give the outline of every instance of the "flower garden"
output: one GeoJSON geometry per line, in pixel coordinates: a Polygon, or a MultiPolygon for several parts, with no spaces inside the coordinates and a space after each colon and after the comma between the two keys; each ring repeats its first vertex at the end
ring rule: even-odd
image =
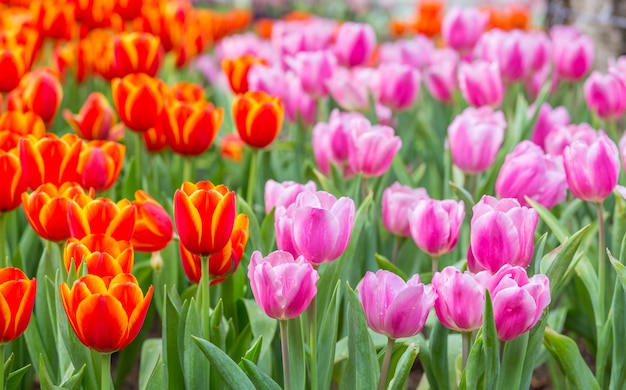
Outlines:
{"type": "Polygon", "coordinates": [[[270,1],[245,9],[194,4],[189,0],[3,0],[0,5],[0,324],[0,387],[7,389],[544,389],[623,389],[626,378],[626,188],[619,184],[626,151],[622,128],[626,104],[626,56],[598,65],[592,40],[574,26],[539,27],[528,9],[455,7],[433,0],[420,1],[405,19],[394,19],[390,1],[373,10],[358,2],[331,10],[312,4],[288,13],[270,1]]]}

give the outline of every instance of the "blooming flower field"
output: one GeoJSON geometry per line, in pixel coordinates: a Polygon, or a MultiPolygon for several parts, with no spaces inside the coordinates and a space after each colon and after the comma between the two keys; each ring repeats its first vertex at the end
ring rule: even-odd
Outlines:
{"type": "Polygon", "coordinates": [[[408,389],[537,389],[536,372],[549,376],[545,384],[555,389],[622,389],[626,380],[626,189],[619,184],[625,155],[626,57],[595,65],[593,41],[573,26],[537,27],[525,8],[450,8],[436,0],[421,1],[408,19],[377,18],[357,8],[335,18],[297,10],[263,19],[248,9],[209,8],[184,0],[2,0],[0,7],[0,315],[0,386],[7,389],[408,389]]]}

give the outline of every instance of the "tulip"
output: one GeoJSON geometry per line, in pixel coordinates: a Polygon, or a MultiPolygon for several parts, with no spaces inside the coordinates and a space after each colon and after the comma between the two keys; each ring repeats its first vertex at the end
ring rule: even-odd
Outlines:
{"type": "Polygon", "coordinates": [[[242,140],[247,144],[255,148],[263,148],[271,144],[276,138],[281,129],[284,115],[284,106],[279,98],[270,96],[263,92],[248,92],[242,95],[238,95],[234,98],[232,106],[234,120],[238,132],[242,140]]]}
{"type": "Polygon", "coordinates": [[[74,10],[73,6],[67,3],[61,3],[54,1],[46,0],[48,1],[36,2],[31,3],[30,11],[33,16],[33,21],[41,35],[48,38],[63,40],[71,40],[73,35],[73,30],[75,26],[74,15],[74,10]]]}
{"type": "Polygon", "coordinates": [[[181,102],[188,103],[193,103],[205,100],[205,95],[204,90],[202,86],[198,84],[190,82],[181,81],[177,83],[170,87],[170,92],[172,95],[172,97],[181,102]]]}
{"type": "Polygon", "coordinates": [[[587,142],[580,140],[573,142],[570,146],[566,147],[563,156],[563,162],[568,185],[574,196],[585,201],[600,203],[609,196],[616,187],[619,176],[620,168],[619,152],[615,143],[601,130],[593,141],[587,142]]]}
{"type": "Polygon", "coordinates": [[[264,64],[253,64],[247,74],[248,88],[251,91],[261,91],[273,96],[281,96],[284,92],[286,82],[285,81],[285,70],[278,66],[268,66],[264,64]]]}
{"type": "MultiPolygon", "coordinates": [[[[249,235],[249,222],[248,217],[244,214],[238,214],[235,219],[232,233],[230,239],[224,248],[208,257],[208,264],[209,278],[212,285],[224,281],[227,277],[235,272],[242,258],[249,235]]],[[[200,257],[188,251],[183,245],[179,243],[179,248],[183,270],[192,283],[200,283],[202,274],[201,261],[200,257]]]]}
{"type": "Polygon", "coordinates": [[[61,104],[63,97],[63,90],[58,77],[51,71],[43,68],[25,75],[21,81],[19,90],[14,91],[13,94],[17,93],[20,97],[19,100],[23,106],[21,111],[30,111],[41,117],[46,124],[52,123],[61,104]]]}
{"type": "Polygon", "coordinates": [[[243,149],[244,143],[241,138],[238,134],[231,133],[224,136],[221,140],[219,144],[219,148],[221,156],[225,158],[229,159],[235,162],[241,162],[243,159],[243,149]]]}
{"type": "Polygon", "coordinates": [[[532,259],[534,247],[534,235],[538,220],[538,214],[534,209],[519,205],[517,200],[509,198],[498,200],[490,196],[484,195],[481,199],[473,208],[473,214],[470,231],[470,247],[468,251],[468,263],[470,271],[487,270],[495,274],[504,264],[526,267],[532,259]]]}
{"type": "Polygon", "coordinates": [[[2,312],[2,321],[0,324],[0,343],[3,349],[5,344],[21,336],[27,328],[30,321],[34,306],[36,291],[36,279],[29,280],[22,270],[16,268],[0,268],[0,309],[2,312]]]}
{"type": "Polygon", "coordinates": [[[80,153],[77,169],[80,184],[85,188],[92,188],[97,191],[107,190],[115,183],[121,171],[125,153],[125,146],[116,142],[96,140],[90,142],[85,145],[80,153]]]}
{"type": "Polygon", "coordinates": [[[626,56],[622,55],[616,59],[609,59],[608,72],[613,74],[617,76],[622,82],[626,84],[626,56]]]}
{"type": "Polygon", "coordinates": [[[298,195],[294,204],[292,237],[294,246],[297,252],[316,267],[323,263],[335,260],[343,253],[349,242],[354,223],[355,205],[352,199],[344,197],[337,200],[333,195],[323,191],[303,192],[298,195]]]}
{"type": "Polygon", "coordinates": [[[115,6],[114,10],[123,20],[128,21],[132,20],[140,16],[142,8],[144,2],[141,0],[115,0],[115,6]]]}
{"type": "Polygon", "coordinates": [[[80,341],[85,345],[90,348],[103,353],[109,353],[123,349],[135,339],[141,329],[148,310],[153,293],[153,285],[149,288],[145,297],[133,274],[118,274],[110,280],[103,279],[95,275],[86,275],[75,281],[71,289],[63,282],[60,287],[62,302],[70,324],[80,341]]]}
{"type": "MultiPolygon", "coordinates": [[[[544,103],[539,110],[536,123],[531,136],[531,141],[538,145],[545,150],[545,140],[554,128],[558,126],[567,126],[570,122],[569,114],[566,107],[561,106],[553,108],[547,103],[544,103]]],[[[529,114],[534,112],[535,108],[533,105],[529,110],[529,114]]]]}
{"type": "Polygon", "coordinates": [[[248,74],[252,66],[256,64],[266,64],[265,60],[249,55],[245,55],[240,57],[232,59],[224,59],[222,62],[222,68],[230,84],[232,91],[236,94],[242,94],[249,91],[248,78],[248,74]]]}
{"type": "Polygon", "coordinates": [[[253,252],[248,269],[248,275],[252,292],[258,305],[269,317],[281,320],[296,318],[307,308],[317,293],[316,284],[319,278],[317,271],[301,256],[295,259],[290,253],[278,250],[265,257],[258,251],[253,252]]]}
{"type": "Polygon", "coordinates": [[[119,241],[112,237],[105,234],[91,234],[80,239],[74,238],[70,238],[66,243],[64,251],[64,266],[69,273],[73,265],[77,270],[84,263],[86,265],[88,273],[109,280],[121,273],[131,273],[134,262],[134,255],[133,248],[129,241],[119,241]]]}
{"type": "Polygon", "coordinates": [[[329,92],[326,82],[331,78],[337,65],[337,59],[331,51],[317,51],[313,52],[299,52],[293,57],[286,60],[288,64],[301,81],[302,89],[308,94],[317,98],[327,96],[329,92]]]}
{"type": "Polygon", "coordinates": [[[0,150],[8,151],[18,146],[21,138],[32,135],[36,141],[46,133],[45,125],[39,116],[31,112],[7,111],[0,115],[0,150]]]}
{"type": "Polygon", "coordinates": [[[498,51],[498,62],[502,76],[506,80],[510,82],[515,82],[523,80],[529,73],[533,65],[532,61],[535,59],[529,55],[526,42],[533,39],[527,37],[526,34],[518,30],[514,30],[505,34],[498,51]]]}
{"type": "Polygon", "coordinates": [[[409,219],[418,202],[423,199],[429,199],[426,189],[422,188],[418,188],[414,189],[408,186],[401,185],[399,182],[394,182],[391,186],[385,189],[382,200],[382,218],[383,224],[387,230],[396,235],[404,237],[411,237],[409,219]]]}
{"type": "Polygon", "coordinates": [[[453,92],[458,89],[457,80],[457,74],[458,54],[450,49],[441,49],[432,55],[431,63],[429,64],[424,73],[424,84],[432,96],[439,101],[449,103],[453,101],[453,92]]]}
{"type": "Polygon", "coordinates": [[[114,105],[122,122],[129,128],[134,131],[141,132],[145,131],[154,126],[164,105],[162,93],[162,82],[147,75],[142,73],[130,74],[121,78],[114,79],[112,82],[112,92],[114,105]]]}
{"type": "Polygon", "coordinates": [[[76,202],[80,205],[86,204],[91,199],[77,183],[66,183],[62,184],[57,188],[54,184],[46,183],[39,187],[30,194],[23,192],[21,197],[25,215],[28,221],[35,232],[44,239],[57,242],[64,241],[71,237],[70,229],[67,216],[70,201],[76,202]]]}
{"type": "Polygon", "coordinates": [[[287,208],[294,203],[297,197],[303,191],[314,192],[317,190],[315,182],[309,181],[305,185],[291,181],[287,181],[280,183],[270,179],[265,184],[264,198],[265,200],[265,210],[267,215],[276,207],[282,207],[287,208]]]}
{"type": "Polygon", "coordinates": [[[446,328],[460,332],[470,332],[476,330],[481,327],[483,318],[486,285],[491,274],[483,271],[477,274],[467,271],[463,273],[455,267],[450,266],[445,268],[440,272],[436,272],[432,279],[432,285],[437,295],[434,306],[438,319],[446,328]]]}
{"type": "Polygon", "coordinates": [[[86,140],[106,140],[117,141],[123,134],[123,128],[115,125],[116,120],[113,109],[104,95],[99,92],[91,92],[77,115],[72,114],[68,109],[64,110],[63,117],[79,136],[86,140]]]}
{"type": "Polygon", "coordinates": [[[0,93],[6,93],[11,91],[18,87],[21,79],[27,70],[27,69],[24,59],[21,54],[24,49],[17,47],[13,49],[9,48],[0,48],[0,71],[3,76],[0,80],[0,93]]]}
{"type": "Polygon", "coordinates": [[[399,63],[411,66],[415,69],[421,69],[428,65],[432,61],[432,57],[436,52],[435,46],[432,40],[420,34],[410,38],[389,42],[380,43],[378,50],[378,57],[379,63],[399,63]]]}
{"type": "Polygon", "coordinates": [[[410,108],[418,96],[421,78],[420,74],[412,68],[406,65],[395,63],[388,63],[386,64],[381,64],[376,71],[373,83],[373,91],[374,95],[380,103],[397,111],[410,108]]]}
{"type": "Polygon", "coordinates": [[[337,31],[334,47],[334,51],[339,63],[345,66],[352,67],[367,64],[371,57],[376,45],[376,35],[371,25],[351,22],[343,22],[337,31]]]}
{"type": "Polygon", "coordinates": [[[450,252],[456,247],[458,241],[461,225],[465,214],[463,201],[456,202],[451,200],[422,199],[417,203],[415,208],[409,218],[410,232],[413,239],[419,248],[434,258],[450,252]]]}
{"type": "Polygon", "coordinates": [[[155,126],[147,130],[142,133],[142,137],[147,151],[152,153],[156,153],[164,150],[167,145],[167,138],[164,132],[163,128],[165,120],[163,120],[163,111],[160,118],[155,125],[155,126]]]}
{"type": "Polygon", "coordinates": [[[448,11],[443,19],[441,33],[446,43],[451,47],[461,52],[466,52],[471,50],[477,42],[486,26],[488,21],[488,15],[475,8],[467,8],[453,7],[448,11]]]}
{"type": "Polygon", "coordinates": [[[429,313],[434,305],[437,295],[432,286],[421,284],[419,275],[415,275],[405,283],[400,277],[390,271],[378,270],[375,274],[368,271],[356,288],[364,311],[367,324],[375,332],[383,334],[392,339],[414,336],[422,331],[429,313]]]}
{"type": "Polygon", "coordinates": [[[75,20],[91,28],[102,27],[106,27],[108,22],[110,26],[110,21],[115,3],[115,2],[107,0],[71,0],[75,7],[75,20]]]}
{"type": "Polygon", "coordinates": [[[459,85],[464,98],[466,99],[468,103],[476,107],[489,106],[498,107],[502,102],[504,94],[504,89],[498,64],[494,62],[491,63],[479,60],[472,63],[462,63],[459,67],[459,85]]]}
{"type": "Polygon", "coordinates": [[[544,274],[537,274],[529,279],[524,268],[510,265],[503,265],[487,282],[488,289],[492,298],[494,319],[497,333],[499,338],[504,341],[511,340],[528,331],[538,322],[544,310],[551,302],[549,279],[544,274]]]}
{"type": "Polygon", "coordinates": [[[402,146],[402,142],[391,127],[376,125],[372,126],[354,127],[350,129],[350,138],[348,144],[348,152],[349,172],[360,173],[367,177],[375,177],[383,175],[389,168],[395,156],[402,146]]]}
{"type": "Polygon", "coordinates": [[[131,239],[131,243],[135,251],[142,252],[153,252],[162,250],[167,246],[173,237],[173,227],[170,216],[164,208],[153,198],[143,190],[139,190],[135,192],[135,199],[130,203],[135,206],[136,214],[135,225],[131,239]]]}
{"type": "Polygon", "coordinates": [[[213,142],[221,125],[223,118],[223,108],[215,109],[213,105],[204,101],[192,103],[185,103],[176,101],[164,108],[163,128],[168,144],[175,153],[194,156],[206,152],[213,142]]]}
{"type": "Polygon", "coordinates": [[[275,238],[278,249],[289,253],[296,259],[300,255],[295,246],[293,240],[293,226],[294,215],[296,207],[295,202],[287,207],[278,205],[275,210],[274,217],[275,238]]]}
{"type": "Polygon", "coordinates": [[[301,52],[312,52],[325,50],[330,48],[332,42],[337,32],[337,22],[329,19],[315,18],[308,18],[307,20],[278,21],[272,25],[271,41],[274,47],[278,48],[278,52],[284,58],[289,56],[293,56],[301,52]]]}
{"type": "Polygon", "coordinates": [[[151,77],[155,77],[163,61],[164,54],[158,37],[148,33],[133,32],[117,34],[112,39],[113,62],[114,74],[118,77],[122,77],[134,73],[144,73],[151,77]]]}
{"type": "Polygon", "coordinates": [[[24,176],[29,188],[34,189],[45,183],[49,183],[59,186],[64,183],[69,182],[74,182],[78,180],[77,170],[82,144],[81,140],[76,136],[72,134],[67,134],[59,138],[54,134],[50,133],[38,139],[31,135],[20,140],[19,147],[19,151],[20,159],[24,176]]]}
{"type": "Polygon", "coordinates": [[[112,200],[107,198],[98,198],[81,203],[74,200],[69,202],[67,214],[67,218],[72,237],[81,239],[90,234],[106,234],[117,240],[130,241],[135,227],[136,211],[135,206],[131,204],[128,200],[124,199],[116,203],[112,200]]]}
{"type": "Polygon", "coordinates": [[[597,131],[588,124],[586,123],[577,124],[559,125],[555,126],[546,136],[544,142],[544,148],[548,154],[557,156],[562,155],[567,147],[577,141],[582,141],[588,144],[593,143],[597,137],[597,131]]]}
{"type": "MultiPolygon", "coordinates": [[[[20,162],[16,148],[9,151],[0,150],[0,224],[3,223],[1,214],[16,209],[21,204],[22,194],[27,191],[28,187],[24,179],[20,162]]],[[[0,237],[0,241],[5,238],[0,237]]]]}
{"type": "Polygon", "coordinates": [[[603,119],[618,119],[623,116],[626,111],[626,84],[616,75],[612,73],[604,74],[594,71],[584,84],[584,92],[585,100],[589,109],[603,119]]]}
{"type": "Polygon", "coordinates": [[[564,201],[567,195],[567,183],[561,157],[545,154],[539,146],[529,141],[522,141],[507,157],[500,169],[495,185],[495,190],[498,197],[503,198],[516,198],[522,206],[530,206],[524,197],[535,200],[546,208],[550,208],[564,201]]]}
{"type": "Polygon", "coordinates": [[[556,29],[553,27],[550,32],[553,43],[553,59],[557,76],[566,80],[575,81],[582,79],[592,67],[594,59],[594,47],[593,42],[590,37],[582,34],[575,30],[570,30],[556,29]]]}
{"type": "Polygon", "coordinates": [[[547,34],[542,31],[538,30],[525,33],[526,38],[524,43],[526,51],[531,60],[531,70],[535,71],[539,71],[550,65],[551,60],[550,56],[554,47],[547,34]]]}
{"type": "Polygon", "coordinates": [[[223,185],[216,186],[206,180],[196,183],[184,182],[180,189],[176,191],[174,198],[174,218],[181,242],[186,249],[192,253],[204,257],[218,252],[227,245],[232,233],[235,217],[235,194],[223,185]]]}
{"type": "Polygon", "coordinates": [[[492,164],[503,141],[506,124],[504,114],[500,111],[494,111],[488,107],[477,109],[469,107],[454,119],[448,128],[448,141],[453,163],[465,173],[478,173],[487,170],[492,164]]]}
{"type": "Polygon", "coordinates": [[[284,104],[285,113],[288,119],[293,122],[298,122],[299,119],[304,124],[311,124],[315,122],[316,116],[316,100],[305,92],[302,88],[301,81],[293,72],[288,72],[283,76],[285,82],[284,89],[281,94],[281,99],[284,104]]]}
{"type": "Polygon", "coordinates": [[[360,68],[348,69],[339,67],[333,72],[333,76],[327,81],[327,86],[333,98],[341,108],[351,111],[366,110],[369,106],[369,88],[368,84],[373,75],[373,70],[366,68],[360,68]]]}

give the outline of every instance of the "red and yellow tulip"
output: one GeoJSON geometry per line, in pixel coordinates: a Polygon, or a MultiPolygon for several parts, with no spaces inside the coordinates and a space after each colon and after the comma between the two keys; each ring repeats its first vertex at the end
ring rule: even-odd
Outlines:
{"type": "Polygon", "coordinates": [[[238,132],[242,140],[250,146],[257,148],[263,148],[271,144],[277,137],[281,129],[284,117],[284,107],[280,99],[269,95],[264,92],[253,91],[238,95],[234,99],[232,105],[232,109],[235,122],[238,132]]]}
{"type": "Polygon", "coordinates": [[[64,183],[77,181],[77,169],[80,153],[82,146],[82,141],[75,134],[66,134],[60,138],[54,134],[50,133],[38,139],[34,136],[30,135],[21,139],[19,145],[19,154],[24,176],[29,188],[34,189],[45,183],[50,183],[56,186],[60,186],[64,183]]]}
{"type": "Polygon", "coordinates": [[[113,101],[120,118],[128,128],[135,131],[142,132],[154,127],[163,108],[163,83],[159,80],[142,73],[130,74],[120,79],[114,79],[112,83],[113,101]]]}
{"type": "Polygon", "coordinates": [[[96,140],[90,142],[85,145],[80,153],[77,171],[79,182],[84,188],[92,188],[97,191],[106,190],[112,186],[120,175],[125,153],[125,146],[117,142],[96,140]]]}
{"type": "Polygon", "coordinates": [[[71,238],[66,242],[64,253],[64,266],[69,273],[73,263],[77,270],[83,262],[86,264],[88,273],[108,280],[121,273],[131,273],[134,262],[134,255],[133,248],[129,241],[119,241],[109,236],[102,234],[93,234],[85,236],[81,239],[71,238]]]}
{"type": "Polygon", "coordinates": [[[70,202],[67,215],[71,236],[80,239],[91,234],[106,234],[118,240],[130,241],[134,230],[136,214],[135,206],[131,204],[128,200],[124,199],[116,203],[112,200],[107,198],[98,198],[85,202],[70,202]]]}
{"type": "Polygon", "coordinates": [[[19,268],[0,268],[0,344],[5,344],[19,337],[26,329],[30,321],[35,300],[36,290],[36,278],[30,280],[19,268]]]}
{"type": "Polygon", "coordinates": [[[163,128],[168,144],[173,151],[179,154],[188,155],[198,155],[204,153],[212,144],[220,128],[223,118],[223,109],[219,108],[215,109],[213,105],[204,101],[198,101],[194,103],[187,103],[175,101],[168,105],[165,109],[163,128]]]}
{"type": "Polygon", "coordinates": [[[139,190],[135,192],[135,200],[131,202],[136,208],[136,216],[135,227],[131,241],[134,249],[141,252],[153,252],[161,250],[167,246],[173,237],[173,228],[171,218],[165,209],[153,198],[143,190],[139,190]]]}

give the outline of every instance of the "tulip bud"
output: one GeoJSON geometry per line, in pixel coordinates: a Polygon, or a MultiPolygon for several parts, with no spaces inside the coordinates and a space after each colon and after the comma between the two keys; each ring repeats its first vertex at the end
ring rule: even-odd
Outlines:
{"type": "Polygon", "coordinates": [[[488,21],[488,15],[475,8],[469,8],[452,7],[446,14],[442,23],[441,33],[446,43],[451,47],[462,52],[470,51],[476,44],[486,26],[488,21]]]}
{"type": "Polygon", "coordinates": [[[374,50],[376,43],[376,35],[371,25],[351,22],[344,22],[339,28],[337,32],[334,50],[338,60],[344,66],[352,67],[367,64],[374,50]]]}
{"type": "Polygon", "coordinates": [[[561,78],[572,81],[576,81],[582,79],[592,67],[594,59],[594,47],[593,42],[590,37],[582,34],[574,27],[555,26],[549,31],[553,42],[553,59],[557,76],[561,78]]]}
{"type": "Polygon", "coordinates": [[[395,182],[383,192],[382,207],[382,221],[386,229],[396,235],[407,237],[411,237],[410,225],[409,221],[414,209],[420,200],[429,198],[426,189],[422,188],[414,189],[410,187],[401,185],[399,182],[395,182]]]}
{"type": "Polygon", "coordinates": [[[417,204],[409,219],[411,236],[419,248],[433,257],[438,257],[451,251],[456,247],[458,241],[461,225],[465,214],[463,201],[457,202],[449,200],[422,199],[417,204]]]}
{"type": "Polygon", "coordinates": [[[282,207],[287,208],[294,203],[297,197],[300,193],[306,191],[313,192],[317,191],[315,182],[309,181],[305,185],[291,181],[287,181],[280,183],[270,179],[265,184],[264,198],[265,200],[265,208],[266,214],[269,214],[274,207],[282,207]]]}
{"type": "Polygon", "coordinates": [[[584,92],[585,100],[589,109],[603,119],[618,119],[623,116],[626,109],[626,84],[618,76],[611,73],[604,74],[594,71],[584,84],[584,92]]]}
{"type": "MultiPolygon", "coordinates": [[[[545,139],[555,127],[568,125],[570,121],[569,113],[565,107],[561,106],[553,108],[547,103],[544,103],[540,108],[534,128],[531,137],[531,141],[538,145],[545,150],[545,139]]],[[[532,106],[529,109],[529,115],[535,111],[536,107],[532,106]]]]}
{"type": "Polygon", "coordinates": [[[468,103],[476,107],[488,106],[497,107],[502,103],[504,92],[503,82],[500,73],[500,68],[498,64],[494,62],[491,63],[479,60],[472,63],[462,63],[459,68],[459,85],[464,98],[466,99],[468,103]]]}

